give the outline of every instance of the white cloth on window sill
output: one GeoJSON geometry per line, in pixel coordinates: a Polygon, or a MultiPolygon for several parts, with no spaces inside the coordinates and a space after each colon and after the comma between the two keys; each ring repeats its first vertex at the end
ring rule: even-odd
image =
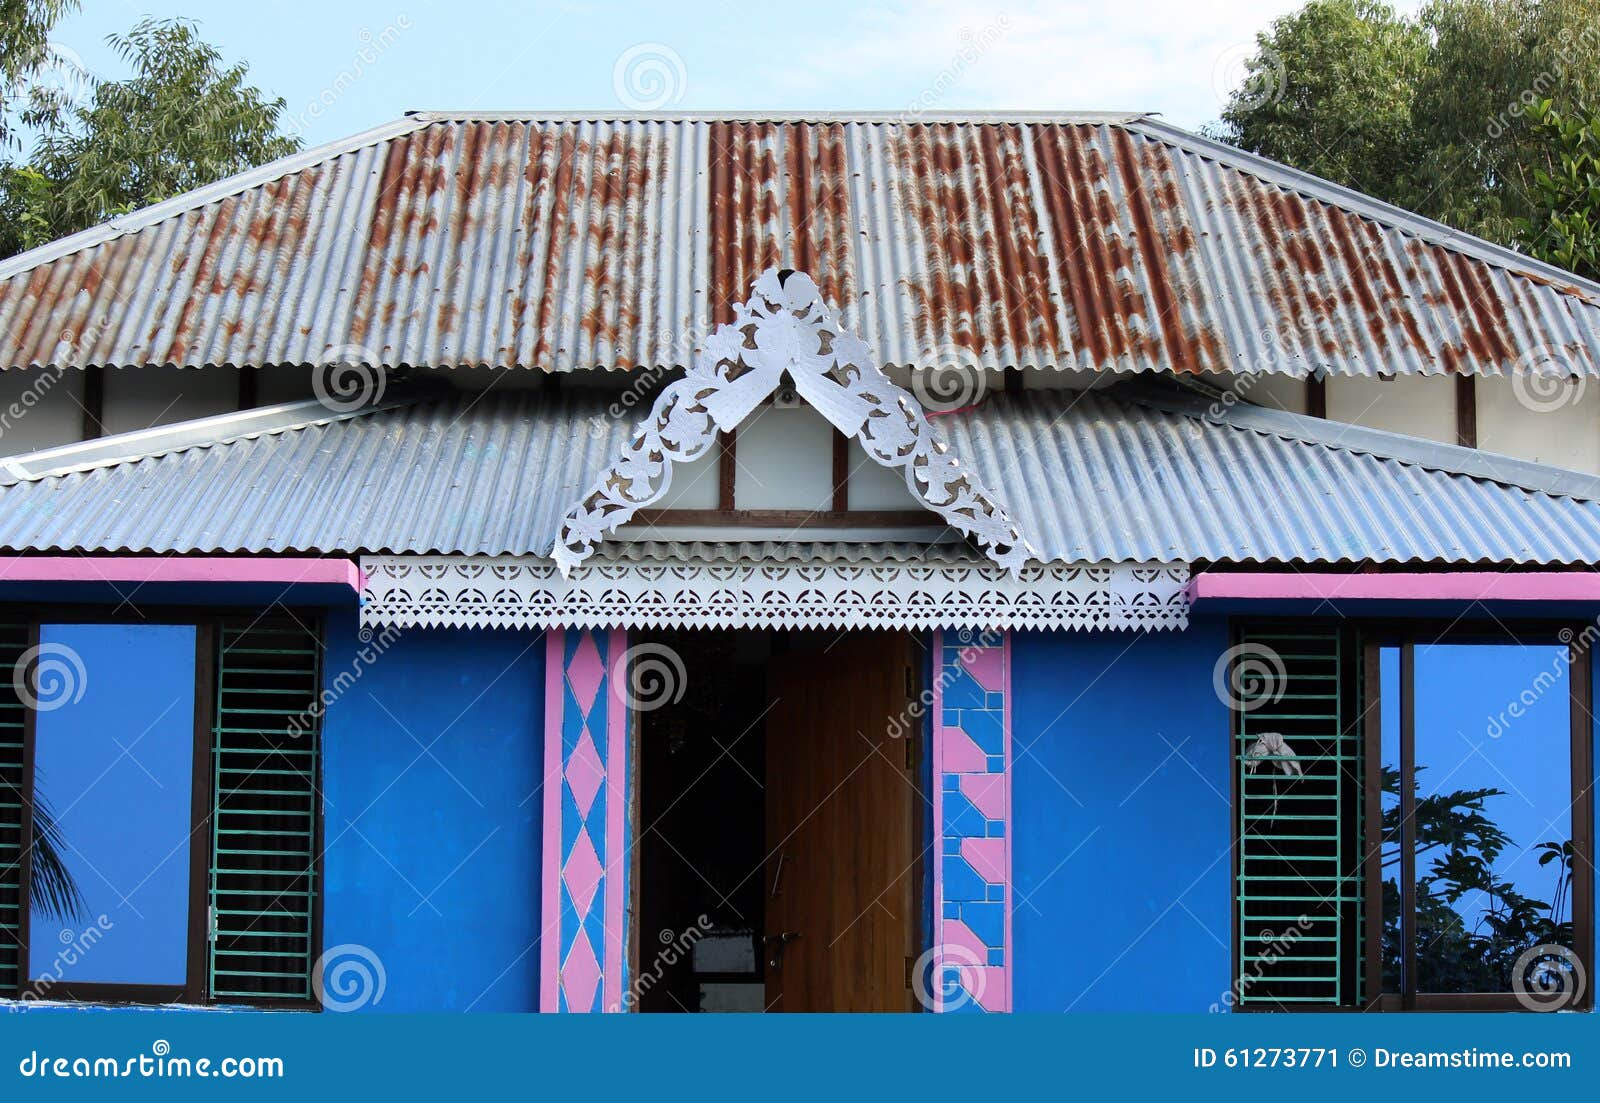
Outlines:
{"type": "Polygon", "coordinates": [[[1267,732],[1260,735],[1246,753],[1246,770],[1253,775],[1262,764],[1275,765],[1286,776],[1303,776],[1303,769],[1294,751],[1280,732],[1267,732]],[[1276,759],[1271,763],[1265,763],[1266,759],[1276,759]]]}

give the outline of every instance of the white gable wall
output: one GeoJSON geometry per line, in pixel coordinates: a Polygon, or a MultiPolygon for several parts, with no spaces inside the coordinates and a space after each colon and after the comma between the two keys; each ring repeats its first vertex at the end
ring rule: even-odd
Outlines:
{"type": "MultiPolygon", "coordinates": [[[[1600,380],[1572,381],[1556,392],[1515,385],[1505,377],[1480,377],[1476,379],[1478,446],[1487,451],[1600,475],[1600,380]]],[[[739,431],[736,503],[743,509],[832,509],[832,428],[815,411],[763,405],[739,431]]],[[[124,432],[236,410],[239,384],[238,369],[137,368],[104,370],[103,419],[108,433],[124,432]]],[[[1456,440],[1455,378],[1401,376],[1388,380],[1336,377],[1326,380],[1327,418],[1449,443],[1456,440]]],[[[82,438],[84,372],[48,369],[0,372],[0,457],[73,443],[82,438]]],[[[892,510],[917,508],[900,475],[874,464],[851,442],[849,504],[852,509],[892,510]]],[[[1298,413],[1306,412],[1306,382],[1289,376],[1216,373],[1203,377],[1211,385],[1234,391],[1245,402],[1298,413]]],[[[719,458],[716,451],[676,472],[667,507],[707,510],[718,506],[719,458]]],[[[268,405],[314,397],[310,368],[273,366],[255,372],[258,403],[268,405]]],[[[1029,371],[1022,380],[1026,389],[1115,385],[1121,377],[1029,371]]],[[[473,370],[443,374],[467,389],[526,383],[533,373],[473,370]]],[[[596,381],[627,394],[628,375],[595,372],[596,381]]],[[[987,377],[986,396],[1000,392],[1002,377],[987,377]]],[[[648,389],[630,417],[648,411],[648,389]]]]}
{"type": "Polygon", "coordinates": [[[1449,444],[1457,443],[1454,377],[1426,376],[1397,376],[1389,380],[1337,377],[1326,380],[1327,416],[1329,420],[1411,435],[1449,444]]]}
{"type": "Polygon", "coordinates": [[[71,443],[80,439],[83,426],[82,391],[85,373],[78,369],[44,369],[35,371],[0,371],[0,456],[9,456],[71,443]]]}
{"type": "Polygon", "coordinates": [[[149,367],[105,370],[104,375],[104,399],[102,421],[107,434],[124,433],[238,410],[239,370],[234,368],[186,369],[149,367]]]}
{"type": "Polygon", "coordinates": [[[738,509],[774,509],[824,511],[833,508],[832,457],[835,428],[814,410],[807,407],[785,408],[762,404],[737,428],[735,502],[738,509]]]}
{"type": "Polygon", "coordinates": [[[1480,378],[1476,385],[1478,444],[1484,450],[1600,475],[1600,380],[1574,379],[1547,390],[1542,386],[1535,390],[1506,378],[1480,378]]]}

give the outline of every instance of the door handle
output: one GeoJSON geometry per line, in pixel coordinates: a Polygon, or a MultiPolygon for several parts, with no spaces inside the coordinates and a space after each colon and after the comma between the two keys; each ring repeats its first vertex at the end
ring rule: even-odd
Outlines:
{"type": "Polygon", "coordinates": [[[763,939],[764,945],[771,947],[768,965],[775,970],[781,970],[784,952],[787,945],[801,936],[801,931],[785,931],[778,934],[768,935],[763,939]]]}

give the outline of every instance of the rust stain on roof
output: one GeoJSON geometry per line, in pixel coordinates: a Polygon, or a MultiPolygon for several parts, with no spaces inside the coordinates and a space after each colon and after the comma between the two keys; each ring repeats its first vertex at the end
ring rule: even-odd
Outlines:
{"type": "Polygon", "coordinates": [[[1194,372],[1248,370],[1334,373],[1504,371],[1532,346],[1565,349],[1580,370],[1600,374],[1600,293],[1424,233],[1227,150],[1198,149],[1144,121],[542,120],[538,118],[429,119],[367,144],[331,150],[285,172],[115,231],[0,278],[0,365],[309,363],[351,346],[379,364],[522,366],[554,371],[681,365],[694,339],[731,315],[758,273],[772,265],[805,270],[887,363],[924,364],[955,357],[982,365],[1194,372]]]}
{"type": "Polygon", "coordinates": [[[779,138],[782,130],[775,124],[734,122],[710,124],[709,221],[712,325],[733,321],[733,305],[745,299],[755,278],[763,271],[784,261],[781,223],[779,138]]]}

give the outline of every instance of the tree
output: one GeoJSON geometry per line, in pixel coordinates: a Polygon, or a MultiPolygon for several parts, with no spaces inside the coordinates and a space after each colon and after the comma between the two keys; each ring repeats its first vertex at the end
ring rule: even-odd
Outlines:
{"type": "Polygon", "coordinates": [[[247,82],[247,64],[225,65],[218,51],[200,39],[192,22],[143,20],[127,34],[107,39],[133,71],[128,79],[95,83],[85,103],[74,105],[58,101],[42,105],[37,113],[38,142],[26,167],[11,167],[0,180],[0,215],[6,215],[10,241],[0,237],[0,244],[11,251],[65,235],[296,151],[301,142],[277,130],[286,102],[269,98],[247,82]]]}
{"type": "Polygon", "coordinates": [[[0,0],[0,149],[9,147],[15,138],[10,131],[14,113],[27,102],[27,81],[48,61],[50,52],[49,35],[56,24],[65,14],[78,8],[78,0],[0,0]]]}
{"type": "Polygon", "coordinates": [[[1429,53],[1426,31],[1377,0],[1312,0],[1299,10],[1275,21],[1268,31],[1257,35],[1257,53],[1246,62],[1248,77],[1222,112],[1222,126],[1212,133],[1231,143],[1386,199],[1397,195],[1419,148],[1411,117],[1416,88],[1429,53]]]}
{"type": "Polygon", "coordinates": [[[1549,100],[1541,100],[1528,111],[1548,153],[1548,168],[1534,166],[1530,188],[1531,213],[1519,222],[1519,230],[1530,251],[1554,265],[1600,281],[1600,112],[1579,110],[1563,113],[1549,100]]]}
{"type": "Polygon", "coordinates": [[[1411,203],[1421,213],[1499,242],[1522,246],[1518,221],[1531,213],[1532,171],[1550,166],[1548,145],[1526,110],[1542,97],[1552,100],[1559,109],[1600,105],[1600,0],[1433,0],[1419,13],[1433,40],[1430,58],[1417,87],[1413,120],[1422,142],[1411,203]]]}
{"type": "Polygon", "coordinates": [[[1402,16],[1381,0],[1311,0],[1302,9],[1275,21],[1259,37],[1251,68],[1274,67],[1282,74],[1282,87],[1265,97],[1249,81],[1232,95],[1213,134],[1234,144],[1328,178],[1486,238],[1525,249],[1531,245],[1525,224],[1541,202],[1536,173],[1558,167],[1548,134],[1528,113],[1533,104],[1548,98],[1560,112],[1600,106],[1600,0],[1430,0],[1415,17],[1402,16]]]}
{"type": "Polygon", "coordinates": [[[1421,796],[1418,782],[1413,820],[1416,872],[1414,924],[1403,925],[1398,871],[1404,839],[1399,808],[1400,770],[1387,762],[1381,766],[1381,786],[1387,798],[1382,818],[1382,958],[1386,989],[1399,990],[1405,941],[1409,941],[1417,955],[1419,991],[1450,993],[1506,991],[1511,987],[1518,958],[1535,946],[1575,946],[1574,927],[1569,913],[1574,851],[1572,840],[1546,841],[1532,848],[1540,866],[1556,864],[1557,877],[1549,902],[1528,897],[1495,869],[1500,856],[1517,843],[1487,815],[1486,801],[1506,794],[1496,788],[1480,788],[1421,796]]]}

